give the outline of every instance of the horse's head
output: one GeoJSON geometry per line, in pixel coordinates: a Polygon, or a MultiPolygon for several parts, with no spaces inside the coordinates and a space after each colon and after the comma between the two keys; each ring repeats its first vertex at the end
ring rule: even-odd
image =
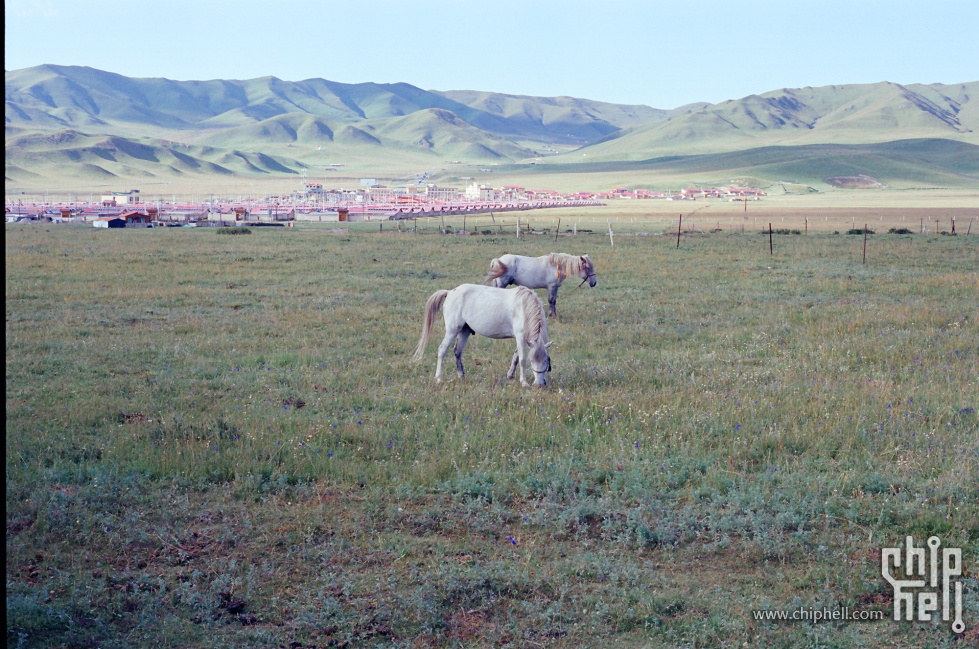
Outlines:
{"type": "Polygon", "coordinates": [[[594,266],[587,254],[580,257],[581,265],[581,270],[579,275],[583,280],[587,280],[590,287],[595,287],[597,284],[597,277],[594,270],[594,266]]]}
{"type": "Polygon", "coordinates": [[[546,378],[546,374],[551,371],[551,364],[548,352],[551,342],[543,344],[537,343],[528,344],[529,358],[531,368],[534,373],[534,384],[541,387],[546,387],[547,383],[546,378]]]}

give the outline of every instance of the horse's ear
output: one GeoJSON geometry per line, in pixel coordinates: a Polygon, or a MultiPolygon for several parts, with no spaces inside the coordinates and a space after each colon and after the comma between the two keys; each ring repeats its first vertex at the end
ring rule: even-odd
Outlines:
{"type": "Polygon", "coordinates": [[[544,346],[545,349],[549,349],[553,342],[554,341],[548,341],[544,346]]]}

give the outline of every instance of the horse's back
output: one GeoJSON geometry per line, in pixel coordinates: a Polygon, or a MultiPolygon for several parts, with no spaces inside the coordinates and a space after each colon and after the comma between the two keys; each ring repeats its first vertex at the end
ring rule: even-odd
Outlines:
{"type": "Polygon", "coordinates": [[[483,285],[471,284],[463,284],[450,291],[443,308],[447,321],[451,318],[453,326],[467,325],[477,334],[493,338],[510,338],[514,336],[514,314],[512,291],[483,285]]]}

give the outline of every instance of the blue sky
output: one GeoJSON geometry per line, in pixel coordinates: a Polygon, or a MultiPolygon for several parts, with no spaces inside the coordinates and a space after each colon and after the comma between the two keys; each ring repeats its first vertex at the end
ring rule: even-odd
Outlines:
{"type": "Polygon", "coordinates": [[[263,0],[5,0],[5,69],[12,70],[46,63],[88,66],[133,77],[164,77],[177,80],[245,79],[271,75],[290,81],[318,77],[341,82],[406,82],[425,89],[448,90],[468,89],[540,96],[567,96],[668,109],[696,101],[718,102],[781,88],[889,81],[900,83],[955,83],[979,80],[979,3],[975,0],[888,1],[645,1],[497,0],[490,2],[406,0],[263,0]]]}

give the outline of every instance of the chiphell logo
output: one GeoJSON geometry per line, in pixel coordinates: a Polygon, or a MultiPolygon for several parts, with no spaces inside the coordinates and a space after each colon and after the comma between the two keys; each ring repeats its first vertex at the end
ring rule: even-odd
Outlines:
{"type": "Polygon", "coordinates": [[[958,548],[940,548],[941,540],[935,535],[927,540],[928,551],[925,547],[915,547],[913,537],[907,535],[904,547],[883,548],[881,562],[882,575],[894,588],[894,620],[930,621],[941,605],[942,621],[952,621],[951,630],[958,635],[966,629],[962,619],[962,599],[963,585],[960,579],[963,573],[962,550],[958,548]]]}

